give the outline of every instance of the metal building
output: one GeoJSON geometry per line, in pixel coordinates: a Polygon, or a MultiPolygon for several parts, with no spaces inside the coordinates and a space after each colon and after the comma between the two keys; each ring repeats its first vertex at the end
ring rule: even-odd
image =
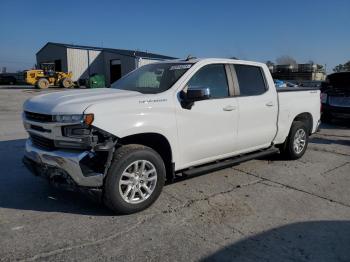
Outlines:
{"type": "Polygon", "coordinates": [[[273,78],[281,80],[312,81],[324,81],[326,76],[325,70],[323,66],[318,64],[308,63],[310,64],[295,64],[277,65],[273,65],[269,64],[268,67],[272,74],[273,78]]]}
{"type": "Polygon", "coordinates": [[[39,67],[41,63],[55,63],[55,70],[67,72],[71,71],[73,74],[73,81],[77,81],[80,79],[85,79],[94,74],[101,74],[105,76],[107,87],[122,76],[135,69],[145,64],[151,63],[155,61],[162,60],[174,59],[174,57],[166,56],[152,53],[128,50],[94,47],[49,42],[36,53],[37,64],[39,67]]]}

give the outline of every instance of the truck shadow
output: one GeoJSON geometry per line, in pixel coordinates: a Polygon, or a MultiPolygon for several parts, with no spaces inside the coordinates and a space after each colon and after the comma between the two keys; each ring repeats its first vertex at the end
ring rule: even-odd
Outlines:
{"type": "MultiPolygon", "coordinates": [[[[48,212],[54,212],[73,213],[87,215],[97,215],[104,216],[115,215],[111,211],[104,207],[97,197],[77,192],[73,192],[57,189],[51,186],[43,179],[33,176],[23,165],[22,160],[24,149],[25,139],[17,139],[19,140],[0,141],[0,208],[4,208],[24,210],[30,210],[48,212]]],[[[284,161],[283,157],[279,154],[273,154],[259,159],[273,161],[284,161]]],[[[193,175],[193,176],[180,178],[175,181],[166,184],[171,185],[182,181],[201,176],[206,174],[193,175]]],[[[347,145],[349,145],[347,140],[347,145]]]]}
{"type": "Polygon", "coordinates": [[[0,141],[0,208],[54,212],[73,213],[87,215],[97,215],[106,216],[114,214],[106,208],[94,198],[90,198],[85,195],[78,192],[71,192],[58,189],[51,186],[43,179],[33,176],[25,167],[22,162],[23,153],[24,149],[25,139],[18,139],[20,140],[0,141]]]}
{"type": "Polygon", "coordinates": [[[218,261],[222,262],[229,261],[278,261],[282,262],[287,261],[315,261],[319,262],[350,261],[350,221],[310,221],[290,224],[269,230],[260,234],[249,237],[225,247],[206,257],[201,261],[218,261]]]}

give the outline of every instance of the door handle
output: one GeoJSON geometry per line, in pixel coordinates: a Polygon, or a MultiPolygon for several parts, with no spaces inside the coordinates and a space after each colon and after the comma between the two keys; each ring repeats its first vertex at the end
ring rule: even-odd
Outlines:
{"type": "Polygon", "coordinates": [[[270,102],[268,102],[267,101],[266,106],[270,107],[274,106],[274,104],[271,100],[270,102]]]}
{"type": "Polygon", "coordinates": [[[230,105],[228,105],[224,107],[223,110],[226,111],[231,111],[236,110],[236,106],[230,105]]]}

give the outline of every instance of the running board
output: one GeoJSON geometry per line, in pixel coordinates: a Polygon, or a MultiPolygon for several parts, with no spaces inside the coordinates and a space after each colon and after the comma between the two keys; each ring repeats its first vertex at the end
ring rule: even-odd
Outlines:
{"type": "Polygon", "coordinates": [[[215,171],[225,168],[231,167],[236,164],[250,160],[273,154],[279,152],[279,149],[275,148],[270,148],[265,150],[252,153],[243,155],[236,157],[209,164],[203,166],[197,167],[182,171],[182,176],[176,178],[184,178],[188,176],[196,176],[215,171]]]}

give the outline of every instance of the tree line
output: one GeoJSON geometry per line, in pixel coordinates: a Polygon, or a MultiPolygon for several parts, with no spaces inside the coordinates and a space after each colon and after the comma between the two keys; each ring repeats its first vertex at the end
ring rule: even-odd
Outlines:
{"type": "Polygon", "coordinates": [[[343,64],[340,64],[335,67],[334,67],[333,71],[335,72],[339,72],[350,71],[350,61],[347,62],[343,64]]]}

